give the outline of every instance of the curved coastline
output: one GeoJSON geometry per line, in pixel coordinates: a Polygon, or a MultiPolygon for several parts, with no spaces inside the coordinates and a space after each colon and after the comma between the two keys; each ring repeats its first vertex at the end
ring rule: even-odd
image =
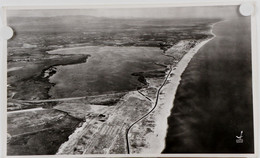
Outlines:
{"type": "MultiPolygon", "coordinates": [[[[154,133],[144,135],[147,144],[148,145],[141,149],[139,154],[146,153],[156,154],[161,153],[165,146],[165,140],[167,132],[168,124],[167,120],[170,115],[170,111],[173,106],[173,102],[177,88],[181,79],[181,75],[186,68],[189,62],[201,47],[209,41],[215,37],[211,37],[209,38],[197,41],[195,46],[188,51],[181,59],[176,66],[172,65],[168,65],[171,67],[166,73],[165,79],[163,84],[158,92],[158,98],[156,106],[148,113],[139,119],[137,124],[142,122],[141,119],[149,117],[153,117],[154,121],[154,133]]],[[[63,154],[68,147],[76,145],[75,142],[80,134],[84,131],[84,127],[90,122],[86,121],[82,126],[76,129],[72,135],[70,135],[69,140],[63,143],[60,147],[56,154],[63,154]]],[[[129,152],[129,154],[133,154],[131,147],[129,152]]],[[[173,49],[169,49],[169,51],[175,51],[174,47],[173,49]]]]}
{"type": "Polygon", "coordinates": [[[184,72],[175,96],[174,105],[168,118],[168,129],[165,148],[162,153],[166,154],[175,153],[250,153],[254,152],[253,139],[253,126],[251,121],[253,120],[252,109],[252,87],[251,60],[250,29],[250,19],[230,19],[214,25],[212,32],[217,36],[203,47],[199,51],[193,58],[184,72]],[[237,144],[234,135],[242,130],[247,132],[247,136],[248,145],[237,144]]]}
{"type": "MultiPolygon", "coordinates": [[[[168,66],[172,67],[166,72],[165,79],[165,84],[161,85],[158,94],[158,100],[153,100],[154,104],[155,104],[149,112],[136,122],[135,122],[133,126],[132,131],[129,131],[130,135],[129,137],[133,137],[131,135],[139,130],[142,131],[146,131],[149,126],[142,126],[143,122],[152,122],[153,126],[152,131],[154,132],[144,134],[144,135],[140,133],[139,137],[140,137],[144,140],[143,145],[139,147],[139,151],[134,149],[128,149],[128,153],[131,154],[137,153],[140,154],[156,154],[161,153],[164,149],[166,145],[165,139],[166,139],[168,128],[168,118],[171,114],[171,109],[173,108],[173,104],[175,97],[176,92],[181,80],[181,76],[184,71],[195,54],[207,43],[216,37],[216,36],[212,31],[213,26],[217,23],[210,25],[211,28],[208,32],[208,34],[213,35],[205,39],[197,40],[195,45],[191,48],[185,54],[176,64],[172,64],[168,66]]],[[[180,42],[180,43],[172,47],[166,51],[166,54],[172,54],[178,51],[185,51],[185,43],[180,42]]],[[[132,139],[130,144],[135,143],[134,139],[132,139]]],[[[173,60],[173,62],[177,62],[173,60]]]]}
{"type": "Polygon", "coordinates": [[[194,55],[206,44],[210,41],[214,39],[216,36],[213,32],[213,27],[218,23],[226,21],[227,20],[222,20],[211,25],[210,34],[214,35],[213,36],[213,37],[207,39],[203,41],[202,41],[198,44],[186,54],[184,56],[178,64],[177,63],[176,69],[171,72],[172,76],[169,78],[169,82],[171,82],[167,85],[165,85],[165,97],[162,101],[165,105],[165,107],[161,109],[164,111],[160,119],[157,120],[162,120],[160,124],[164,123],[163,127],[159,126],[162,128],[157,130],[158,133],[164,133],[160,135],[162,135],[161,137],[163,141],[162,143],[161,141],[160,149],[157,151],[161,153],[164,149],[166,145],[166,138],[168,130],[168,118],[171,114],[171,111],[174,106],[173,101],[174,103],[176,93],[181,80],[181,76],[189,64],[194,55]],[[163,132],[162,131],[162,130],[163,128],[163,132]],[[168,97],[167,95],[168,93],[168,97]]]}
{"type": "MultiPolygon", "coordinates": [[[[148,113],[148,115],[152,115],[154,118],[154,132],[151,134],[144,135],[147,145],[141,150],[140,154],[145,153],[157,154],[162,152],[166,146],[165,141],[167,133],[168,127],[168,118],[171,114],[171,110],[173,107],[173,102],[175,98],[175,94],[179,85],[181,78],[182,74],[195,54],[199,51],[199,49],[215,37],[215,35],[212,31],[213,26],[217,23],[212,24],[208,34],[212,34],[214,36],[201,40],[197,40],[195,46],[189,50],[187,52],[176,65],[168,65],[172,68],[166,72],[166,76],[168,76],[165,81],[165,84],[160,89],[160,93],[158,97],[157,105],[155,109],[148,113]]],[[[66,144],[66,141],[60,148],[57,153],[58,154],[62,153],[61,151],[67,147],[69,140],[66,144]]],[[[77,131],[81,129],[81,128],[75,131],[73,135],[77,135],[77,131]]],[[[171,52],[174,51],[174,47],[172,50],[171,48],[167,51],[171,52]]],[[[132,154],[131,150],[127,152],[132,154]]],[[[142,119],[147,116],[146,114],[142,119]]],[[[70,141],[73,136],[71,135],[70,141]]],[[[56,54],[53,51],[52,53],[56,54]]]]}
{"type": "MultiPolygon", "coordinates": [[[[154,111],[155,123],[154,131],[153,135],[147,136],[146,140],[149,140],[149,147],[143,149],[142,153],[151,153],[156,154],[161,153],[164,149],[166,145],[165,141],[168,129],[168,118],[174,105],[173,104],[175,97],[176,92],[178,87],[181,80],[181,76],[184,71],[193,57],[199,50],[201,48],[207,43],[216,37],[216,36],[213,32],[213,26],[220,22],[218,22],[211,25],[210,34],[214,35],[213,36],[213,37],[205,39],[205,40],[198,41],[198,42],[195,47],[189,50],[183,57],[172,71],[167,73],[170,73],[168,80],[168,82],[162,89],[162,93],[158,102],[158,106],[156,110],[154,111]]],[[[222,22],[224,21],[219,21],[222,22]]]]}
{"type": "Polygon", "coordinates": [[[199,43],[186,54],[177,65],[170,73],[168,80],[167,79],[168,83],[161,89],[162,93],[160,96],[157,109],[154,111],[155,123],[154,131],[153,135],[147,136],[146,140],[149,140],[150,147],[143,149],[142,153],[151,153],[156,154],[160,153],[164,150],[165,146],[165,141],[167,133],[168,125],[168,117],[169,117],[171,113],[171,109],[173,108],[173,103],[177,89],[181,79],[181,76],[184,71],[192,58],[202,46],[214,38],[213,36],[212,38],[204,40],[199,43]]]}

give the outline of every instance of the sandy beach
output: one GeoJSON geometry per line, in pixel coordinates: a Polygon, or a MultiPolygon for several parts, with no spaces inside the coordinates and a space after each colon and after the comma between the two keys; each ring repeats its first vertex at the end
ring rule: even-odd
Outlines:
{"type": "Polygon", "coordinates": [[[155,123],[156,125],[154,131],[155,131],[153,135],[157,137],[152,137],[146,138],[152,142],[149,151],[144,150],[144,153],[154,152],[155,153],[161,153],[165,146],[165,139],[167,131],[168,125],[167,119],[170,114],[173,107],[173,103],[177,89],[181,79],[181,76],[184,71],[192,58],[202,46],[212,39],[212,38],[204,41],[198,42],[198,44],[187,53],[172,71],[169,78],[168,79],[169,82],[162,89],[162,94],[160,94],[160,96],[158,104],[158,108],[154,111],[155,119],[155,123]]]}
{"type": "MultiPolygon", "coordinates": [[[[173,103],[177,89],[181,79],[182,74],[188,65],[190,61],[200,48],[215,37],[204,40],[200,40],[196,42],[196,46],[190,49],[177,64],[175,67],[171,66],[171,68],[166,74],[170,76],[167,78],[167,82],[161,89],[157,106],[151,114],[146,117],[143,121],[152,120],[154,121],[154,127],[153,132],[142,136],[146,145],[141,149],[133,153],[150,154],[156,154],[161,153],[165,146],[165,140],[167,132],[168,125],[167,118],[170,116],[171,110],[173,107],[173,103]]],[[[136,132],[139,130],[145,130],[146,127],[142,127],[141,122],[137,123],[134,128],[133,126],[132,132],[136,132]]],[[[176,49],[180,48],[180,45],[185,46],[185,42],[180,42],[182,43],[176,45],[169,49],[167,53],[171,54],[171,51],[176,51],[176,49]]]]}
{"type": "Polygon", "coordinates": [[[76,129],[67,142],[63,143],[56,154],[85,154],[95,152],[90,145],[86,146],[78,142],[82,142],[82,138],[85,134],[88,137],[93,139],[93,141],[88,140],[83,144],[92,144],[95,146],[92,142],[95,140],[97,142],[102,140],[97,135],[104,135],[101,130],[109,124],[113,125],[116,128],[122,128],[117,134],[112,132],[105,134],[107,138],[112,136],[115,138],[108,140],[115,143],[109,144],[105,148],[98,150],[94,149],[100,153],[111,153],[116,147],[114,144],[119,144],[121,150],[126,150],[123,152],[129,152],[129,154],[156,154],[161,153],[165,146],[165,139],[167,131],[167,119],[173,106],[173,102],[177,88],[181,79],[181,75],[196,52],[205,44],[213,38],[207,38],[209,39],[196,41],[194,40],[187,40],[181,41],[165,52],[165,55],[182,54],[186,52],[180,61],[173,59],[173,64],[168,66],[169,70],[166,72],[166,76],[161,78],[147,78],[149,86],[138,91],[134,91],[127,93],[115,107],[108,110],[106,112],[109,118],[105,123],[98,121],[98,119],[90,120],[86,119],[82,126],[76,129]],[[133,99],[139,102],[145,102],[142,104],[135,104],[136,108],[142,109],[140,114],[133,114],[136,113],[129,105],[133,103],[133,99]],[[116,125],[115,121],[118,122],[120,116],[123,116],[120,118],[125,118],[124,121],[116,125]],[[85,128],[91,124],[96,125],[88,129],[85,128]],[[89,133],[95,133],[94,135],[90,134],[87,134],[90,129],[94,130],[89,133]],[[126,109],[130,111],[126,115],[126,109]],[[128,141],[122,144],[122,140],[128,141]],[[73,151],[74,146],[77,150],[73,151]],[[194,47],[190,48],[193,43],[194,47]],[[156,93],[152,92],[156,89],[156,93]],[[132,116],[136,115],[136,117],[132,116]]]}
{"type": "Polygon", "coordinates": [[[6,110],[5,132],[7,137],[4,148],[6,156],[52,155],[65,156],[71,155],[97,157],[105,154],[112,156],[172,156],[180,154],[255,154],[254,94],[254,68],[254,53],[252,36],[254,29],[251,16],[240,16],[238,3],[233,5],[203,5],[127,6],[122,8],[115,6],[101,7],[95,6],[79,8],[68,7],[64,8],[5,8],[6,24],[12,27],[15,32],[14,36],[7,41],[5,61],[7,67],[5,88],[6,110]]]}

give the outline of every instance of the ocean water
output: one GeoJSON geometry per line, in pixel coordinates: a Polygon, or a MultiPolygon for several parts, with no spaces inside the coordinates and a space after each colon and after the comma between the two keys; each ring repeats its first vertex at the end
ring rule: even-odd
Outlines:
{"type": "Polygon", "coordinates": [[[215,38],[203,46],[193,58],[184,72],[174,100],[174,105],[172,109],[170,117],[168,119],[168,130],[166,140],[166,146],[163,153],[250,153],[254,152],[253,123],[252,83],[251,52],[250,18],[243,17],[243,18],[234,19],[217,23],[213,28],[213,32],[216,36],[215,38]],[[243,131],[242,137],[243,143],[237,143],[237,136],[240,136],[241,131],[243,131]]]}

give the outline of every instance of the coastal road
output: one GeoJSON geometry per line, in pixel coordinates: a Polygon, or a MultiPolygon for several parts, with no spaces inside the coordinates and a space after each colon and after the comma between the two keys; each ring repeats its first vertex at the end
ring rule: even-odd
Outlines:
{"type": "Polygon", "coordinates": [[[35,108],[22,110],[10,111],[7,112],[7,114],[11,114],[25,112],[34,111],[45,110],[41,107],[37,108],[35,108]]]}
{"type": "Polygon", "coordinates": [[[90,96],[75,97],[63,98],[52,99],[36,100],[23,100],[11,99],[11,100],[20,102],[29,103],[36,103],[51,102],[66,101],[72,100],[76,100],[85,99],[99,97],[104,97],[108,96],[106,97],[113,96],[118,94],[122,94],[124,92],[119,92],[121,93],[113,93],[113,95],[109,94],[94,95],[90,96]]]}
{"type": "Polygon", "coordinates": [[[156,107],[158,103],[159,97],[161,90],[166,83],[166,82],[168,79],[171,73],[173,68],[171,67],[173,66],[171,66],[169,71],[164,81],[163,80],[163,84],[161,85],[157,91],[155,103],[152,109],[136,121],[129,126],[129,127],[126,131],[126,141],[127,149],[127,153],[130,154],[130,148],[128,136],[129,132],[134,125],[143,119],[147,116],[152,112],[153,112],[156,107]]]}
{"type": "Polygon", "coordinates": [[[71,98],[63,98],[53,99],[39,100],[18,100],[18,101],[30,103],[38,103],[49,102],[64,101],[75,100],[84,99],[88,97],[73,97],[71,98]]]}

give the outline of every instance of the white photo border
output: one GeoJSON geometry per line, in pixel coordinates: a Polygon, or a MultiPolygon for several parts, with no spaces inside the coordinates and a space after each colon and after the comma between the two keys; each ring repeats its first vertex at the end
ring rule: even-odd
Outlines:
{"type": "MultiPolygon", "coordinates": [[[[1,138],[1,147],[2,151],[0,152],[4,157],[17,158],[15,157],[24,158],[36,157],[43,158],[51,157],[56,158],[86,157],[255,157],[258,155],[259,149],[258,151],[259,146],[257,140],[259,140],[258,132],[259,114],[259,98],[259,69],[256,68],[260,67],[258,58],[260,57],[257,53],[257,37],[256,16],[254,13],[251,17],[251,39],[252,67],[252,73],[253,95],[253,99],[254,131],[254,154],[102,154],[90,155],[92,154],[84,155],[49,155],[15,156],[8,156],[6,151],[7,147],[7,131],[7,86],[7,41],[2,39],[1,43],[3,50],[0,57],[1,68],[1,81],[0,86],[2,91],[0,96],[1,104],[1,137],[3,140],[1,138]]],[[[43,0],[37,1],[37,0],[33,3],[21,3],[31,1],[29,0],[2,0],[3,2],[0,6],[1,10],[2,22],[2,26],[6,26],[6,11],[9,10],[37,9],[79,9],[102,8],[150,8],[173,7],[182,7],[205,6],[220,6],[235,5],[239,5],[245,1],[205,1],[207,0],[201,1],[190,0],[181,2],[181,0],[177,1],[158,3],[157,1],[153,0],[149,3],[148,1],[140,3],[134,3],[138,1],[129,2],[131,1],[121,1],[113,0],[107,4],[104,0],[102,4],[100,1],[87,1],[86,0],[84,4],[81,0],[73,0],[73,4],[67,0],[65,1],[68,3],[55,3],[55,1],[51,1],[54,3],[48,3],[48,0],[46,0],[44,4],[42,4],[43,0]],[[21,1],[18,3],[16,2],[21,1]]],[[[252,3],[255,7],[255,1],[247,1],[245,2],[252,3]]],[[[257,11],[255,9],[255,14],[257,11]]]]}

